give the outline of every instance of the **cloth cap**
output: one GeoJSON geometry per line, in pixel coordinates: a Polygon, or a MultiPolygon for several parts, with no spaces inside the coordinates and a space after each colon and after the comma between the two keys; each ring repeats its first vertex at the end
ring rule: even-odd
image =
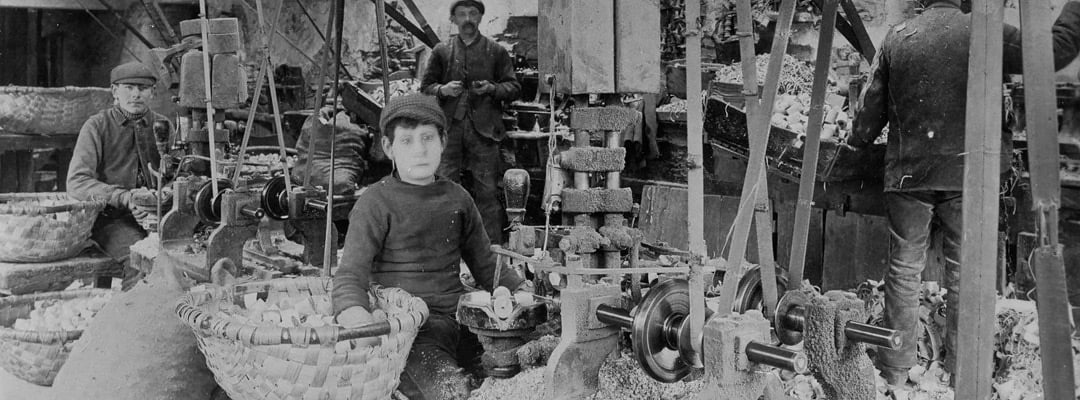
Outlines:
{"type": "Polygon", "coordinates": [[[385,134],[387,125],[391,121],[398,118],[410,118],[424,124],[431,124],[437,126],[439,130],[444,132],[447,124],[445,115],[438,102],[433,96],[417,93],[402,95],[392,97],[382,111],[379,123],[380,132],[385,134]]]}
{"type": "Polygon", "coordinates": [[[117,84],[126,83],[152,86],[156,83],[157,77],[153,70],[139,62],[129,62],[118,66],[112,69],[111,74],[111,84],[117,84]]]}
{"type": "Polygon", "coordinates": [[[452,17],[455,11],[458,6],[472,6],[477,8],[481,14],[485,14],[485,7],[482,1],[476,0],[460,0],[453,2],[450,8],[450,13],[452,17]]]}

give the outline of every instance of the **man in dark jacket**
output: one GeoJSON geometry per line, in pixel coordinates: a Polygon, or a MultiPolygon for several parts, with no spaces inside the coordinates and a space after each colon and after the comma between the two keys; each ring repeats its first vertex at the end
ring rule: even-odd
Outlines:
{"type": "MultiPolygon", "coordinates": [[[[125,261],[125,275],[129,278],[136,276],[127,259],[131,245],[147,235],[138,222],[149,214],[136,206],[134,188],[157,186],[149,167],[159,165],[160,157],[156,149],[153,128],[154,122],[170,123],[166,117],[150,110],[148,106],[154,95],[153,88],[157,78],[152,69],[138,62],[131,62],[115,67],[111,72],[111,90],[116,104],[87,119],[80,132],[69,167],[67,182],[68,193],[79,199],[102,199],[108,205],[95,222],[91,236],[110,256],[125,261]]],[[[128,279],[125,286],[135,282],[128,279]]]]}
{"type": "MultiPolygon", "coordinates": [[[[889,30],[873,64],[870,80],[863,94],[863,108],[857,112],[849,144],[857,148],[869,145],[889,125],[884,178],[886,201],[891,235],[889,269],[885,279],[885,324],[902,332],[903,346],[899,351],[881,350],[878,366],[891,385],[907,382],[908,369],[916,364],[916,330],[919,316],[920,274],[924,268],[931,229],[940,229],[944,236],[945,273],[943,285],[948,289],[947,302],[946,369],[954,371],[956,334],[962,211],[961,198],[964,171],[966,96],[971,18],[960,10],[960,0],[923,0],[927,7],[923,13],[889,30]]],[[[1068,2],[1053,27],[1055,68],[1061,69],[1074,59],[1080,45],[1080,3],[1068,2]]],[[[1022,68],[1020,31],[1008,24],[1004,29],[1004,70],[1006,74],[1020,73],[1022,68]]],[[[1010,171],[1011,135],[1003,131],[1001,164],[1003,173],[1010,171]]],[[[995,266],[970,266],[988,268],[995,266]]]]}
{"type": "Polygon", "coordinates": [[[463,173],[467,178],[463,185],[471,193],[482,216],[486,232],[493,243],[502,243],[502,230],[506,224],[504,211],[499,199],[499,180],[507,166],[502,157],[501,146],[506,133],[502,121],[502,102],[516,99],[520,91],[509,53],[501,46],[479,33],[478,26],[484,14],[484,3],[476,0],[460,0],[451,3],[451,20],[459,29],[459,34],[437,45],[433,50],[423,77],[421,89],[423,93],[436,96],[450,123],[446,146],[437,174],[461,183],[463,173]]]}

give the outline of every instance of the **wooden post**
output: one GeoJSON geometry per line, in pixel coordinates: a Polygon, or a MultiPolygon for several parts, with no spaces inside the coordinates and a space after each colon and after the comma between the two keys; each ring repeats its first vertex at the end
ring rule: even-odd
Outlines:
{"type": "Polygon", "coordinates": [[[838,5],[838,0],[824,0],[823,15],[818,45],[811,99],[810,113],[803,152],[802,174],[800,180],[795,215],[794,229],[790,251],[788,277],[788,285],[794,289],[798,289],[803,279],[812,203],[816,180],[821,131],[823,126],[824,112],[823,106],[831,61],[834,26],[838,5]]]}
{"type": "Polygon", "coordinates": [[[963,192],[963,234],[959,298],[957,343],[956,350],[956,399],[988,399],[991,394],[995,323],[995,268],[985,268],[996,264],[997,244],[998,203],[1001,121],[1003,33],[1003,3],[995,0],[975,0],[973,4],[968,79],[966,123],[966,150],[963,192]]]}
{"type": "Polygon", "coordinates": [[[1058,211],[1060,204],[1059,152],[1051,27],[1053,18],[1049,0],[1029,0],[1020,3],[1024,57],[1023,61],[1027,127],[1029,142],[1029,160],[1031,176],[1032,198],[1038,221],[1039,246],[1030,260],[1036,276],[1038,294],[1039,334],[1043,381],[1044,399],[1074,399],[1075,394],[1070,316],[1064,261],[1058,237],[1058,211]]]}
{"type": "MultiPolygon", "coordinates": [[[[688,162],[689,168],[687,181],[689,190],[688,201],[688,249],[696,261],[690,263],[691,270],[688,281],[689,292],[691,296],[690,309],[690,337],[695,338],[701,337],[705,319],[704,298],[704,280],[701,259],[706,256],[706,246],[704,238],[704,185],[703,162],[703,114],[701,94],[701,57],[700,4],[696,1],[685,2],[687,73],[687,132],[688,162]]],[[[697,355],[701,353],[701,341],[693,339],[692,344],[697,355]]]]}
{"type": "Polygon", "coordinates": [[[795,0],[783,0],[772,45],[772,55],[769,63],[764,87],[758,91],[750,0],[740,0],[737,5],[737,20],[743,71],[744,93],[746,97],[746,105],[750,154],[743,184],[738,212],[734,221],[730,239],[731,244],[717,312],[721,317],[731,312],[738,284],[742,274],[741,267],[745,257],[753,208],[757,200],[757,191],[765,189],[761,186],[766,172],[765,155],[770,129],[769,119],[772,113],[783,59],[791,34],[791,25],[795,7],[795,0]]]}

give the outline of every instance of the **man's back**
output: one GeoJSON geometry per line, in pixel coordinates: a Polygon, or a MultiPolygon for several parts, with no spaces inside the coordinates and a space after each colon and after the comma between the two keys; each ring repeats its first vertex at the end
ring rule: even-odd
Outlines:
{"type": "MultiPolygon", "coordinates": [[[[888,148],[886,154],[885,187],[887,191],[937,190],[956,191],[962,190],[962,181],[971,17],[949,1],[940,1],[931,5],[921,14],[892,28],[883,42],[863,95],[862,108],[858,111],[849,143],[857,147],[869,144],[889,124],[888,148]]],[[[1080,3],[1068,2],[1053,27],[1055,67],[1062,68],[1075,58],[1080,42],[1080,3]]],[[[1021,42],[1018,29],[1007,24],[1003,30],[1003,64],[1005,74],[1020,73],[1022,68],[1021,42]]],[[[1011,151],[1011,138],[1002,134],[1002,170],[1006,172],[1011,151]]]]}

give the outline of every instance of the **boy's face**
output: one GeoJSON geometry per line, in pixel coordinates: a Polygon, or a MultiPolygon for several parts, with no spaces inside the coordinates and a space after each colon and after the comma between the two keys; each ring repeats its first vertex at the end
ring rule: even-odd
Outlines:
{"type": "Polygon", "coordinates": [[[431,183],[435,180],[435,174],[440,163],[443,150],[443,141],[436,126],[428,124],[420,124],[412,128],[408,128],[400,126],[395,127],[393,142],[384,136],[382,143],[386,154],[394,163],[402,180],[410,184],[425,185],[431,183]]]}
{"type": "Polygon", "coordinates": [[[111,89],[114,99],[123,110],[129,113],[136,114],[140,114],[148,110],[148,103],[153,97],[153,86],[127,83],[112,84],[111,89]]]}

